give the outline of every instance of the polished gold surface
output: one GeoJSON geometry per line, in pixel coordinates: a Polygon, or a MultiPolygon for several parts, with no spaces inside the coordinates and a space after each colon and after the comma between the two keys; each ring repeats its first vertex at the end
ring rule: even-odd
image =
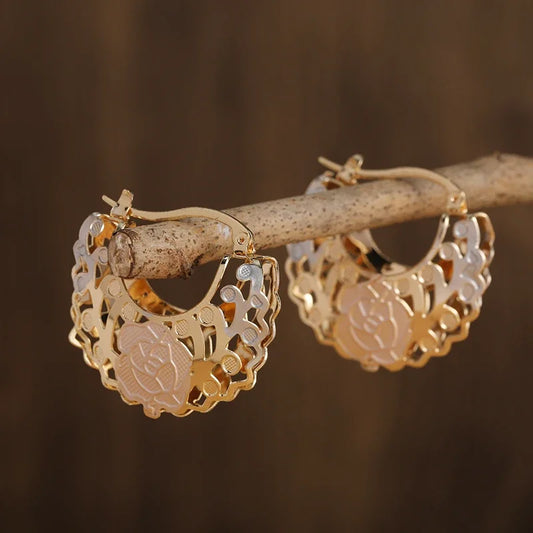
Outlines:
{"type": "Polygon", "coordinates": [[[194,411],[207,412],[219,402],[233,400],[239,391],[254,387],[257,372],[266,361],[267,349],[275,334],[274,322],[280,307],[278,292],[279,270],[275,258],[255,254],[252,233],[236,219],[224,213],[204,208],[191,208],[159,213],[136,210],[131,206],[133,195],[124,190],[118,202],[103,197],[111,206],[111,215],[91,214],[82,225],[74,249],[76,262],[72,272],[74,288],[71,311],[74,326],[69,337],[73,344],[82,349],[86,363],[99,371],[104,386],[119,391],[126,404],[142,404],[147,417],[158,418],[163,411],[182,417],[194,411]],[[234,253],[223,258],[209,289],[203,299],[191,309],[184,310],[162,301],[145,280],[125,280],[112,274],[108,264],[107,244],[115,230],[134,225],[133,219],[153,221],[177,220],[186,218],[212,219],[220,223],[222,231],[231,231],[234,253]],[[236,269],[236,282],[223,285],[224,277],[230,264],[236,269]]]}
{"type": "Polygon", "coordinates": [[[333,346],[342,357],[359,361],[365,369],[375,371],[381,366],[391,370],[398,370],[406,366],[421,367],[433,356],[442,356],[449,352],[452,343],[463,339],[468,335],[469,325],[478,316],[482,302],[482,295],[490,283],[489,266],[493,256],[494,231],[487,215],[483,213],[467,214],[465,194],[448,180],[432,171],[408,167],[378,171],[362,170],[362,156],[352,156],[343,167],[321,157],[321,162],[331,170],[311,182],[308,193],[356,184],[358,179],[402,178],[411,177],[431,180],[444,186],[449,194],[445,213],[441,216],[435,240],[426,256],[412,267],[393,262],[380,251],[368,230],[350,234],[306,241],[288,246],[286,269],[289,279],[289,296],[298,306],[301,319],[313,329],[319,341],[333,346]]]}

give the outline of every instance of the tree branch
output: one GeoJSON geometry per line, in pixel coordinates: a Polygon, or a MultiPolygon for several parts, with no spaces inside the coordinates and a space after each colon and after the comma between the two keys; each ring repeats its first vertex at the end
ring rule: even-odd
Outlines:
{"type": "MultiPolygon", "coordinates": [[[[439,185],[423,180],[380,180],[320,193],[293,197],[225,210],[254,232],[256,249],[272,248],[312,238],[384,226],[406,221],[439,215],[446,204],[446,193],[439,185]]],[[[222,224],[206,220],[185,220],[158,223],[121,230],[112,239],[108,248],[112,272],[124,278],[156,278],[187,277],[196,265],[219,259],[232,251],[231,239],[222,224]]],[[[450,179],[465,192],[470,210],[499,206],[533,202],[533,159],[509,154],[496,154],[473,161],[436,170],[450,179]]]]}

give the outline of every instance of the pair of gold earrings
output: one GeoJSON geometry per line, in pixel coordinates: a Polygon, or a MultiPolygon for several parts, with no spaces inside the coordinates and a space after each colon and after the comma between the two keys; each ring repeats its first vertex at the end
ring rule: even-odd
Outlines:
{"type": "MultiPolygon", "coordinates": [[[[251,230],[226,213],[204,208],[190,208],[160,213],[141,211],[132,207],[133,194],[124,190],[118,202],[108,201],[112,207],[109,215],[94,213],[83,222],[74,249],[72,316],[74,326],[68,339],[83,351],[85,363],[99,371],[105,387],[119,391],[125,403],[142,404],[146,415],[157,419],[163,411],[182,417],[194,411],[207,412],[221,401],[232,401],[239,391],[253,388],[257,373],[267,359],[267,348],[275,334],[275,320],[280,308],[278,263],[273,257],[257,255],[251,230]],[[233,253],[224,257],[204,298],[190,310],[181,309],[161,300],[144,279],[126,280],[112,274],[108,261],[108,244],[115,231],[135,225],[135,219],[154,222],[198,217],[214,220],[227,226],[232,235],[233,253]]],[[[470,323],[478,316],[484,291],[490,283],[489,266],[493,256],[494,233],[488,216],[483,213],[468,214],[464,193],[443,176],[420,168],[399,168],[380,171],[362,170],[362,157],[354,156],[343,166],[321,159],[328,170],[309,184],[307,194],[355,184],[358,179],[425,178],[444,186],[449,194],[446,212],[441,216],[436,238],[428,254],[413,268],[390,261],[377,247],[369,230],[311,240],[289,245],[286,271],[289,278],[289,296],[297,304],[302,321],[313,329],[319,342],[333,346],[340,355],[360,362],[364,369],[374,371],[382,366],[390,370],[422,366],[433,356],[446,355],[452,343],[466,338],[470,323]]]]}

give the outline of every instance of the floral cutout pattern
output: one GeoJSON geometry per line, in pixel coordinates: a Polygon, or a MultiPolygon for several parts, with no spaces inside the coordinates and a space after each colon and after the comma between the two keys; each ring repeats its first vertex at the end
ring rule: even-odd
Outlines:
{"type": "Polygon", "coordinates": [[[119,390],[124,398],[130,402],[142,403],[146,415],[156,419],[163,411],[178,412],[185,404],[189,392],[190,374],[193,357],[187,347],[174,336],[169,328],[161,324],[150,322],[141,323],[129,322],[122,326],[118,334],[118,346],[121,353],[117,360],[115,371],[119,390]]]}
{"type": "Polygon", "coordinates": [[[405,357],[411,335],[411,324],[412,312],[405,302],[399,297],[391,286],[384,281],[377,279],[363,283],[344,286],[339,293],[338,304],[340,315],[335,326],[335,334],[340,347],[345,357],[358,360],[367,370],[377,370],[380,365],[388,365],[393,364],[405,357]]]}
{"type": "MultiPolygon", "coordinates": [[[[360,362],[366,370],[376,370],[382,366],[394,372],[407,366],[421,368],[433,357],[446,355],[454,342],[464,340],[468,334],[470,323],[478,317],[484,293],[491,281],[489,269],[494,253],[494,232],[489,217],[482,212],[457,216],[442,215],[433,245],[422,261],[413,266],[401,265],[384,256],[375,243],[369,230],[305,241],[287,246],[288,256],[285,267],[289,281],[289,296],[297,305],[301,320],[312,328],[319,342],[334,347],[340,355],[360,362]]],[[[327,173],[312,181],[308,193],[341,185],[327,173]]]]}
{"type": "MultiPolygon", "coordinates": [[[[107,250],[114,231],[126,222],[114,215],[113,210],[110,216],[94,213],[83,222],[74,246],[75,264],[71,271],[74,288],[71,309],[73,327],[69,334],[70,343],[82,350],[85,363],[100,372],[103,385],[109,389],[119,391],[123,400],[129,404],[142,404],[146,415],[157,419],[163,411],[182,418],[193,412],[208,412],[221,401],[230,402],[243,390],[250,390],[255,384],[258,372],[267,359],[268,347],[275,335],[275,320],[279,310],[279,273],[277,261],[271,257],[247,253],[246,258],[237,252],[223,258],[205,297],[195,306],[185,310],[163,301],[145,280],[130,281],[114,276],[108,264],[107,250]],[[239,263],[236,274],[236,283],[223,286],[227,267],[239,263]]],[[[199,216],[219,220],[221,213],[199,208],[199,216]]],[[[234,231],[239,229],[239,223],[232,219],[226,224],[234,231]]],[[[178,209],[176,219],[180,219],[178,209]]]]}

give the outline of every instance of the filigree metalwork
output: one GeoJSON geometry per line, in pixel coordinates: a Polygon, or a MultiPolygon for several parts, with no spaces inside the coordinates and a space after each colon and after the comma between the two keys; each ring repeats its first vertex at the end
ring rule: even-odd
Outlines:
{"type": "MultiPolygon", "coordinates": [[[[380,251],[368,230],[349,234],[317,239],[289,245],[286,269],[289,279],[289,296],[297,304],[302,321],[312,328],[320,342],[334,347],[342,357],[359,361],[366,370],[375,371],[381,366],[391,370],[398,370],[406,366],[421,367],[433,356],[441,356],[448,353],[453,342],[462,340],[467,336],[470,323],[478,317],[484,292],[490,283],[489,266],[494,254],[494,232],[488,216],[483,213],[467,214],[464,194],[453,189],[453,183],[450,187],[449,213],[442,215],[435,240],[429,252],[416,266],[410,267],[393,262],[380,251]]],[[[352,160],[352,166],[335,167],[335,172],[327,172],[311,182],[307,194],[355,183],[361,176],[361,159],[352,160]]],[[[394,175],[394,170],[382,172],[387,177],[403,177],[409,174],[403,169],[394,175]]],[[[366,177],[381,178],[380,171],[367,171],[366,177]]],[[[429,177],[425,172],[413,177],[429,177]]],[[[416,174],[418,169],[407,169],[416,174]]]]}
{"type": "Polygon", "coordinates": [[[253,237],[248,229],[229,215],[208,209],[192,208],[163,213],[148,213],[131,208],[132,194],[124,191],[118,203],[113,203],[111,215],[91,214],[82,225],[74,249],[75,263],[72,274],[74,288],[71,311],[74,326],[69,337],[72,343],[82,349],[86,363],[99,371],[103,384],[108,388],[119,391],[124,401],[130,404],[142,404],[146,415],[156,419],[163,411],[182,417],[194,411],[207,412],[219,402],[233,400],[239,391],[253,388],[258,371],[267,359],[267,347],[276,335],[274,322],[280,307],[278,292],[279,274],[276,260],[272,257],[256,255],[253,248],[253,237]],[[190,310],[180,309],[161,300],[145,280],[126,280],[113,275],[108,264],[107,247],[112,234],[118,229],[133,224],[132,217],[151,220],[192,218],[193,217],[212,218],[230,227],[234,242],[234,254],[223,258],[206,296],[190,310]],[[229,264],[236,266],[236,283],[221,286],[229,264]]]}

